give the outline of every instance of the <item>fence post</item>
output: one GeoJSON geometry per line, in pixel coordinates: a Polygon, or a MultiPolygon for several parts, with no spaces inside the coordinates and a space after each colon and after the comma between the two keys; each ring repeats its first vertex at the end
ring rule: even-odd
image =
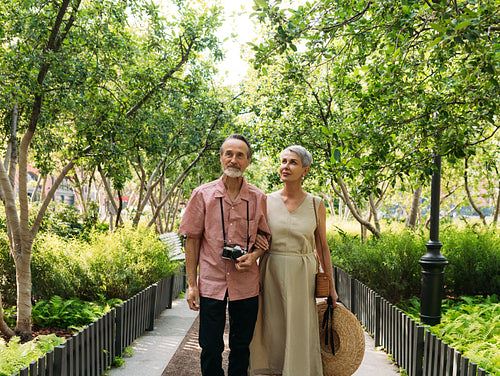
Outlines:
{"type": "Polygon", "coordinates": [[[149,315],[149,321],[148,325],[146,329],[147,331],[151,331],[154,329],[154,325],[156,308],[158,284],[156,283],[151,286],[150,310],[149,315]]]}
{"type": "Polygon", "coordinates": [[[354,278],[353,279],[350,275],[349,278],[350,276],[349,282],[350,280],[350,306],[349,308],[352,313],[356,315],[356,310],[355,312],[356,307],[355,303],[356,295],[356,284],[354,278]]]}
{"type": "Polygon", "coordinates": [[[115,326],[116,330],[115,331],[115,355],[117,356],[121,356],[123,352],[123,337],[124,315],[124,308],[123,304],[121,305],[116,307],[115,326]]]}
{"type": "Polygon", "coordinates": [[[173,274],[170,278],[169,295],[168,299],[168,303],[167,308],[170,309],[172,308],[173,294],[174,287],[175,281],[175,275],[177,274],[173,274]]]}
{"type": "Polygon", "coordinates": [[[381,320],[381,296],[377,294],[375,296],[375,326],[374,335],[375,347],[377,347],[381,346],[380,334],[381,320]]]}
{"type": "Polygon", "coordinates": [[[54,348],[54,376],[66,376],[67,374],[67,361],[66,363],[67,355],[66,346],[62,345],[59,345],[54,348]]]}
{"type": "Polygon", "coordinates": [[[414,347],[415,351],[413,355],[415,360],[411,363],[414,365],[414,370],[410,374],[410,376],[423,376],[423,369],[424,347],[424,339],[425,327],[418,325],[416,334],[414,337],[414,347]]]}

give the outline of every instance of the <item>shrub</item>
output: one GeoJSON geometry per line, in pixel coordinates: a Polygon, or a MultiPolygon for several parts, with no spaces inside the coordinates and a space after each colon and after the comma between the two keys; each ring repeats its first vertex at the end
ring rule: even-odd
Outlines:
{"type": "Polygon", "coordinates": [[[447,259],[449,263],[445,270],[445,284],[450,293],[455,296],[466,295],[491,295],[500,292],[500,234],[498,230],[485,229],[483,226],[474,225],[458,229],[452,226],[443,229],[441,233],[441,240],[443,244],[442,253],[447,259]]]}
{"type": "Polygon", "coordinates": [[[399,233],[384,233],[380,239],[373,239],[361,244],[358,238],[345,234],[329,237],[329,243],[332,254],[333,263],[340,267],[352,276],[373,289],[391,301],[395,302],[420,292],[420,266],[417,262],[425,252],[424,240],[421,235],[408,231],[403,231],[399,233]]]}
{"type": "MultiPolygon", "coordinates": [[[[383,232],[380,239],[371,238],[362,244],[358,237],[349,234],[338,228],[329,232],[329,241],[333,263],[393,302],[408,298],[414,295],[420,295],[421,281],[421,267],[418,260],[427,252],[425,244],[430,238],[427,232],[414,232],[394,227],[383,232]]],[[[444,270],[444,282],[446,293],[454,296],[467,295],[491,295],[500,291],[500,236],[498,231],[474,225],[466,227],[454,225],[442,229],[440,239],[443,244],[441,251],[449,263],[444,270]]]]}
{"type": "Polygon", "coordinates": [[[108,299],[116,298],[126,299],[159,280],[174,273],[177,263],[172,263],[168,258],[168,250],[152,229],[142,229],[122,228],[111,234],[94,233],[90,234],[88,243],[77,239],[63,239],[53,234],[42,234],[37,238],[33,250],[32,269],[33,291],[34,297],[47,299],[55,295],[66,299],[77,297],[83,300],[97,300],[101,297],[108,299]]]}
{"type": "MultiPolygon", "coordinates": [[[[41,224],[39,231],[42,233],[52,233],[64,238],[76,238],[84,240],[89,240],[90,234],[97,231],[102,232],[106,232],[110,227],[106,224],[99,223],[98,218],[99,209],[98,204],[94,202],[90,202],[88,211],[85,215],[80,214],[79,209],[75,206],[62,203],[51,202],[48,207],[41,224]]],[[[39,201],[33,204],[32,216],[38,212],[39,201]]]]}

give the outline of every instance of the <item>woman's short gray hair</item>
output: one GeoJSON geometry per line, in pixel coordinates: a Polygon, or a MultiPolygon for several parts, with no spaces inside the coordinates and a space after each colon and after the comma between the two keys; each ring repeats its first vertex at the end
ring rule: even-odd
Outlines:
{"type": "Polygon", "coordinates": [[[293,145],[285,148],[282,152],[282,154],[285,152],[290,151],[295,153],[300,157],[301,161],[303,167],[310,167],[312,163],[312,156],[310,152],[305,148],[299,145],[293,145]]]}

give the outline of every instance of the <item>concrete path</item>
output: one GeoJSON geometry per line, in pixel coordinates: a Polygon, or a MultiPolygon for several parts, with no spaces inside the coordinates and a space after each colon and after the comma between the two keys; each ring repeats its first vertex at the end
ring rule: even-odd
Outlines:
{"type": "MultiPolygon", "coordinates": [[[[189,310],[186,301],[182,299],[175,299],[172,305],[172,309],[165,310],[155,322],[154,330],[146,333],[133,342],[131,347],[134,353],[132,357],[126,357],[124,366],[110,369],[107,375],[114,376],[160,376],[179,346],[197,316],[197,312],[189,310]]],[[[400,374],[398,367],[394,365],[383,351],[377,351],[374,346],[374,340],[369,334],[365,333],[366,350],[362,364],[353,376],[391,376],[400,374]]]]}

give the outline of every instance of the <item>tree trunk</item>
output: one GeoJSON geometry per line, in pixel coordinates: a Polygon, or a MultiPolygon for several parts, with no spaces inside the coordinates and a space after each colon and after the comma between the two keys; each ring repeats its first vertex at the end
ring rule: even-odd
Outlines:
{"type": "Polygon", "coordinates": [[[0,293],[0,332],[10,338],[11,337],[15,336],[15,332],[8,326],[4,319],[3,305],[1,291],[0,293]]]}
{"type": "Polygon", "coordinates": [[[85,215],[88,211],[87,203],[84,192],[83,185],[78,176],[78,172],[74,168],[73,170],[73,174],[72,179],[74,183],[73,186],[76,199],[80,206],[80,212],[85,215]]]}
{"type": "Polygon", "coordinates": [[[181,194],[181,189],[177,189],[176,197],[175,200],[175,204],[172,209],[168,211],[168,215],[170,219],[169,222],[169,226],[168,231],[171,232],[173,231],[175,225],[175,221],[177,217],[177,215],[181,194]]]}
{"type": "Polygon", "coordinates": [[[419,185],[414,191],[410,210],[409,214],[406,219],[405,223],[405,227],[408,228],[415,229],[419,212],[420,211],[420,207],[419,207],[422,190],[422,185],[419,185]]]}
{"type": "Polygon", "coordinates": [[[485,226],[487,226],[486,220],[484,214],[475,203],[472,197],[469,186],[468,181],[468,156],[465,160],[464,177],[464,184],[467,195],[469,202],[474,210],[479,216],[485,226]]]}
{"type": "Polygon", "coordinates": [[[335,191],[338,196],[342,198],[344,202],[349,209],[350,212],[353,216],[358,222],[366,227],[377,239],[380,238],[380,232],[369,222],[362,218],[362,217],[359,213],[354,206],[352,199],[351,199],[344,181],[340,176],[337,176],[336,179],[341,189],[342,194],[336,190],[332,183],[332,187],[335,191]]]}
{"type": "MultiPolygon", "coordinates": [[[[117,213],[118,211],[118,207],[114,199],[114,196],[111,190],[111,188],[107,178],[105,177],[101,167],[99,164],[98,169],[104,186],[108,197],[108,202],[110,203],[113,210],[110,209],[109,211],[111,219],[110,220],[110,230],[112,231],[113,227],[112,218],[114,214],[112,212],[117,213]]],[[[119,224],[123,225],[121,218],[119,224]]]]}
{"type": "Polygon", "coordinates": [[[331,195],[323,192],[320,192],[320,196],[321,196],[327,201],[329,210],[331,215],[335,215],[334,201],[331,195]]]}
{"type": "Polygon", "coordinates": [[[494,212],[493,223],[496,225],[498,223],[498,219],[500,212],[500,180],[499,182],[498,193],[496,201],[495,214],[494,212]]]}
{"type": "Polygon", "coordinates": [[[136,212],[135,216],[133,220],[133,226],[137,227],[140,221],[144,209],[149,201],[155,187],[159,184],[163,177],[163,174],[157,180],[157,176],[161,168],[166,161],[165,157],[155,168],[146,184],[146,174],[142,166],[140,158],[138,158],[138,166],[141,172],[140,180],[141,180],[141,188],[140,196],[144,191],[144,197],[138,201],[136,212]]]}
{"type": "Polygon", "coordinates": [[[115,228],[118,228],[123,221],[122,222],[121,215],[122,210],[123,206],[123,203],[122,194],[120,190],[117,191],[118,195],[118,203],[119,201],[118,209],[116,215],[115,228]]]}
{"type": "Polygon", "coordinates": [[[155,221],[161,211],[160,209],[169,201],[173,193],[185,178],[189,172],[196,164],[207,149],[209,144],[206,144],[202,151],[198,155],[184,171],[179,175],[166,195],[162,201],[158,205],[158,209],[153,215],[153,217],[147,225],[148,229],[155,221]]]}
{"type": "Polygon", "coordinates": [[[378,212],[377,205],[374,201],[372,192],[369,196],[369,202],[371,213],[373,216],[375,227],[376,228],[379,233],[380,231],[380,225],[378,217],[378,212]]]}
{"type": "Polygon", "coordinates": [[[30,203],[32,203],[36,201],[36,198],[39,187],[40,188],[43,177],[41,173],[40,173],[38,178],[34,189],[32,195],[30,199],[30,203]]]}

